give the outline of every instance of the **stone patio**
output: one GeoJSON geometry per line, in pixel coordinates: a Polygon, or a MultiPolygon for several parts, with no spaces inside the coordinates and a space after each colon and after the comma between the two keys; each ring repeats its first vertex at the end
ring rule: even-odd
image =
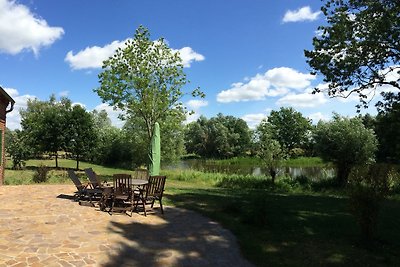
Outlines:
{"type": "Polygon", "coordinates": [[[121,214],[115,214],[111,215],[96,208],[87,206],[81,206],[71,199],[74,191],[74,186],[64,185],[31,185],[27,186],[0,186],[0,266],[157,266],[252,266],[242,258],[233,235],[216,223],[194,212],[167,206],[163,217],[157,208],[146,217],[141,214],[134,213],[132,217],[121,214]]]}

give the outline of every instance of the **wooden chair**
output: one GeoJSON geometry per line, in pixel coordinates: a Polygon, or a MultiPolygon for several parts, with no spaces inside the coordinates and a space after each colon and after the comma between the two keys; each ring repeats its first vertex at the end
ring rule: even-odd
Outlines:
{"type": "Polygon", "coordinates": [[[131,217],[134,206],[134,196],[132,192],[131,178],[131,174],[114,174],[113,177],[114,188],[112,196],[112,204],[110,212],[119,211],[124,211],[126,214],[126,211],[131,210],[131,217]]]}
{"type": "Polygon", "coordinates": [[[132,176],[136,179],[148,180],[149,178],[149,171],[146,169],[140,168],[136,168],[134,172],[134,176],[132,176]]]}
{"type": "Polygon", "coordinates": [[[92,197],[96,197],[101,195],[102,191],[98,189],[92,189],[88,188],[88,184],[82,184],[79,178],[73,170],[69,169],[67,172],[70,179],[72,180],[78,191],[76,192],[75,193],[74,197],[76,201],[80,201],[85,199],[88,198],[90,203],[94,206],[93,202],[92,201],[92,197]]]}
{"type": "Polygon", "coordinates": [[[160,205],[161,213],[164,214],[163,210],[162,201],[162,197],[163,195],[166,178],[166,176],[150,176],[148,186],[147,184],[144,192],[142,192],[142,196],[138,197],[141,198],[137,201],[136,206],[140,204],[141,205],[142,205],[144,212],[145,217],[146,215],[146,205],[151,205],[151,208],[153,208],[155,201],[158,200],[160,205]]]}
{"type": "Polygon", "coordinates": [[[102,183],[97,175],[93,170],[92,168],[87,168],[84,170],[86,175],[88,176],[90,183],[91,187],[94,189],[104,189],[104,183],[102,183]]]}

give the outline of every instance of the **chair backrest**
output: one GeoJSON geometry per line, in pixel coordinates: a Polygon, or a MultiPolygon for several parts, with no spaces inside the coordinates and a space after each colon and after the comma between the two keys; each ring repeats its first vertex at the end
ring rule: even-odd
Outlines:
{"type": "Polygon", "coordinates": [[[137,179],[148,180],[149,178],[149,171],[146,169],[141,168],[137,168],[136,170],[135,168],[134,174],[134,178],[137,179]]]}
{"type": "Polygon", "coordinates": [[[125,195],[129,196],[131,192],[132,188],[131,189],[132,185],[131,180],[132,178],[130,174],[114,174],[113,176],[114,190],[114,194],[119,195],[125,195]]]}
{"type": "Polygon", "coordinates": [[[79,191],[83,189],[84,189],[84,187],[80,180],[79,179],[79,178],[73,170],[69,169],[67,170],[68,174],[68,175],[73,182],[76,187],[79,191]]]}
{"type": "Polygon", "coordinates": [[[89,179],[90,183],[92,184],[93,188],[101,187],[101,182],[96,174],[93,170],[92,168],[87,168],[84,170],[89,179]]]}
{"type": "Polygon", "coordinates": [[[149,182],[147,186],[146,193],[146,198],[149,197],[156,197],[159,199],[161,199],[163,194],[166,178],[166,176],[149,176],[149,182]]]}

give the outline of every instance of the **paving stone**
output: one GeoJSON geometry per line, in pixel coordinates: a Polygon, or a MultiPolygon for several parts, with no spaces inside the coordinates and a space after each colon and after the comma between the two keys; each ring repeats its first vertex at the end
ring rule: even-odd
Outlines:
{"type": "Polygon", "coordinates": [[[74,194],[75,188],[70,185],[29,185],[27,186],[0,186],[0,202],[5,203],[0,210],[0,222],[2,226],[0,230],[0,266],[113,266],[117,263],[121,266],[252,266],[242,258],[233,235],[218,224],[194,212],[167,206],[163,217],[158,208],[146,215],[134,213],[132,217],[122,214],[110,215],[106,212],[102,212],[97,208],[82,206],[66,197],[74,194]],[[27,200],[26,195],[31,196],[27,200]]]}

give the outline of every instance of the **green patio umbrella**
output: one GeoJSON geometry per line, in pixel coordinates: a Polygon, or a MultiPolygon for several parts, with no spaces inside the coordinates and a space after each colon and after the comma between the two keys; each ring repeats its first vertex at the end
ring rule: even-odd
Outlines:
{"type": "Polygon", "coordinates": [[[156,122],[154,126],[153,135],[151,140],[149,158],[150,156],[149,173],[151,175],[159,175],[160,169],[161,150],[160,139],[160,128],[158,122],[156,122]]]}

